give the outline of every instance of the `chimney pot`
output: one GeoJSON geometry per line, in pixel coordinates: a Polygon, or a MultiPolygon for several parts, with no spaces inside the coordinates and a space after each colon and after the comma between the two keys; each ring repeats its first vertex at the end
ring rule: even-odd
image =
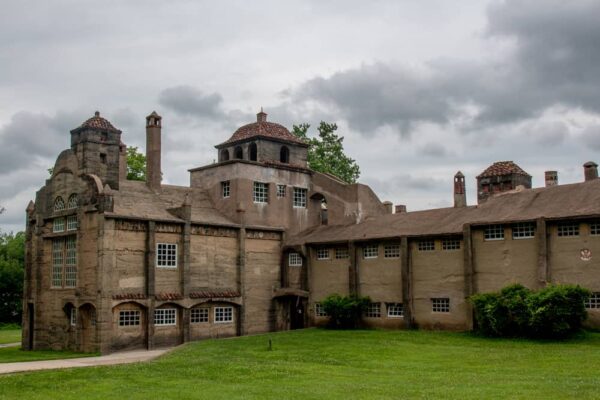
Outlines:
{"type": "Polygon", "coordinates": [[[558,185],[558,175],[557,171],[545,171],[545,187],[549,187],[558,185]]]}
{"type": "Polygon", "coordinates": [[[598,172],[597,168],[598,166],[595,162],[591,161],[584,163],[584,171],[585,181],[590,181],[598,178],[598,172]]]}
{"type": "Polygon", "coordinates": [[[386,210],[387,215],[388,214],[392,214],[393,212],[393,203],[389,201],[384,201],[383,204],[386,210]]]}
{"type": "Polygon", "coordinates": [[[406,213],[407,211],[406,205],[396,205],[395,208],[395,212],[396,214],[401,213],[406,213]]]}
{"type": "Polygon", "coordinates": [[[466,200],[465,179],[464,174],[459,170],[454,177],[454,207],[466,207],[466,200]]]}

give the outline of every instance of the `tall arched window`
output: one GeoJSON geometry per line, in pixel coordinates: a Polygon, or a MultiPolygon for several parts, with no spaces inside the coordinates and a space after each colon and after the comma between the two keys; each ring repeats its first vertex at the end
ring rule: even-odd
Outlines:
{"type": "Polygon", "coordinates": [[[257,147],[256,143],[251,143],[249,146],[249,159],[252,161],[257,161],[257,147]]]}
{"type": "Polygon", "coordinates": [[[221,152],[221,161],[228,161],[229,159],[229,151],[227,149],[223,149],[221,152]]]}
{"type": "Polygon", "coordinates": [[[65,203],[62,197],[60,196],[59,196],[55,199],[54,204],[54,211],[63,211],[65,208],[65,203]]]}
{"type": "Polygon", "coordinates": [[[235,160],[236,159],[243,159],[243,150],[241,146],[237,146],[234,151],[235,160]]]}
{"type": "Polygon", "coordinates": [[[289,163],[289,150],[286,146],[282,146],[280,152],[280,162],[285,163],[289,163]]]}
{"type": "Polygon", "coordinates": [[[71,195],[68,200],[67,207],[69,209],[74,209],[78,207],[79,203],[78,195],[74,193],[74,194],[71,195]]]}

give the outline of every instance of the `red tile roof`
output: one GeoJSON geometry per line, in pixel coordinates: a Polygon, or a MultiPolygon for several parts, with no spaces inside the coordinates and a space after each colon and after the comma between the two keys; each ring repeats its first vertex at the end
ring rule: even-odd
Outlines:
{"type": "Polygon", "coordinates": [[[124,293],[120,294],[116,294],[112,296],[113,301],[114,300],[142,300],[147,299],[145,295],[141,293],[124,293]]]}
{"type": "Polygon", "coordinates": [[[239,297],[240,295],[239,291],[231,290],[223,290],[211,291],[205,290],[207,291],[202,291],[194,292],[190,293],[190,298],[226,298],[239,297]]]}
{"type": "Polygon", "coordinates": [[[114,127],[109,121],[102,117],[100,117],[100,112],[96,111],[94,116],[85,121],[81,126],[81,128],[91,128],[119,132],[119,130],[114,127]]]}
{"type": "Polygon", "coordinates": [[[288,129],[281,125],[276,123],[266,121],[266,113],[262,112],[257,114],[257,122],[251,123],[238,128],[230,138],[226,141],[217,146],[218,147],[229,144],[242,141],[256,137],[263,137],[293,143],[306,145],[304,142],[292,134],[288,129]]]}
{"type": "Polygon", "coordinates": [[[179,300],[183,299],[183,295],[176,293],[160,293],[155,295],[155,299],[160,301],[175,300],[179,300]]]}
{"type": "Polygon", "coordinates": [[[478,178],[498,176],[513,174],[531,176],[512,161],[500,161],[494,163],[476,177],[478,178]]]}

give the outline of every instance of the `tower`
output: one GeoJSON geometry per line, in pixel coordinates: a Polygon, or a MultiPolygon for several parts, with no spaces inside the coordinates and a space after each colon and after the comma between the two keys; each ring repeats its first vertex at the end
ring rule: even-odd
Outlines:
{"type": "Polygon", "coordinates": [[[467,205],[466,198],[465,182],[465,178],[461,171],[458,171],[454,177],[454,207],[464,207],[467,205]]]}
{"type": "Polygon", "coordinates": [[[154,111],[146,117],[146,182],[149,188],[154,191],[160,191],[161,185],[161,126],[162,118],[154,111]]]}

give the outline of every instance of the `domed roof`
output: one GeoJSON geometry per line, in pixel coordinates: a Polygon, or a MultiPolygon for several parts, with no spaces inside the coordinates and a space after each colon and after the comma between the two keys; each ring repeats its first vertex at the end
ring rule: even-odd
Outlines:
{"type": "Polygon", "coordinates": [[[230,138],[216,147],[221,147],[230,144],[247,140],[256,137],[262,137],[280,141],[289,142],[306,146],[306,143],[292,134],[288,129],[281,125],[276,123],[266,121],[267,114],[262,111],[257,114],[257,122],[251,123],[238,128],[230,138]]]}
{"type": "Polygon", "coordinates": [[[119,132],[119,130],[114,127],[109,121],[104,118],[100,116],[100,112],[96,111],[94,116],[85,121],[79,128],[90,128],[103,130],[110,131],[119,132]]]}
{"type": "Polygon", "coordinates": [[[476,177],[480,178],[506,175],[513,174],[528,176],[531,176],[512,161],[500,161],[494,163],[476,177]]]}

